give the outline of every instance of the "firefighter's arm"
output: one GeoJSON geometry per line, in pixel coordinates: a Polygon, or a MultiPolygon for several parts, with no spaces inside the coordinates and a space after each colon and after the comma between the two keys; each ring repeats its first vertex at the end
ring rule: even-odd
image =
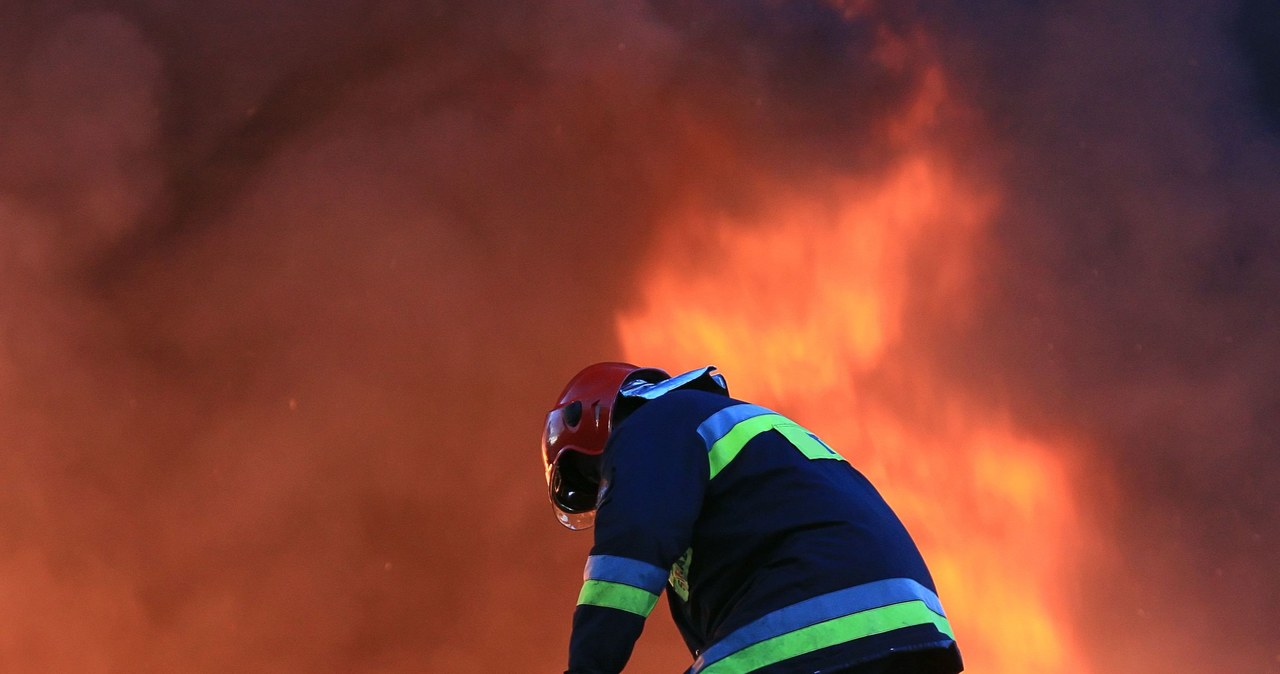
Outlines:
{"type": "Polygon", "coordinates": [[[645,418],[661,411],[661,401],[655,401],[636,413],[611,440],[604,459],[601,497],[596,518],[594,544],[584,572],[584,582],[575,613],[570,648],[570,674],[614,674],[623,670],[648,616],[666,585],[672,564],[688,549],[707,483],[706,453],[692,426],[676,423],[645,423],[645,418]]]}
{"type": "Polygon", "coordinates": [[[635,643],[643,628],[646,615],[612,607],[580,603],[574,611],[573,630],[570,642],[570,656],[568,674],[616,674],[622,671],[630,657],[635,643]]]}

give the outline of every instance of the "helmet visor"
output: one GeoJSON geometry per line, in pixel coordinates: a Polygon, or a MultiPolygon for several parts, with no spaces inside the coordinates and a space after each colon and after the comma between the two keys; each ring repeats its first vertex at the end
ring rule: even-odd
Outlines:
{"type": "Polygon", "coordinates": [[[566,450],[548,469],[548,485],[550,499],[562,524],[568,528],[576,530],[589,528],[593,525],[600,479],[600,457],[566,450]]]}

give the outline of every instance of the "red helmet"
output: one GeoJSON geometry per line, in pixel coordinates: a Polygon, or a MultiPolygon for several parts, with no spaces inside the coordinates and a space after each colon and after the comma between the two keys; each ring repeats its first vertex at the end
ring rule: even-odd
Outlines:
{"type": "Polygon", "coordinates": [[[599,462],[613,425],[624,416],[617,408],[619,390],[626,383],[640,379],[651,382],[658,382],[670,378],[664,371],[620,362],[604,362],[588,366],[571,379],[561,394],[555,407],[548,413],[542,441],[543,456],[549,496],[559,521],[565,526],[575,530],[589,528],[594,522],[600,476],[599,462]]]}

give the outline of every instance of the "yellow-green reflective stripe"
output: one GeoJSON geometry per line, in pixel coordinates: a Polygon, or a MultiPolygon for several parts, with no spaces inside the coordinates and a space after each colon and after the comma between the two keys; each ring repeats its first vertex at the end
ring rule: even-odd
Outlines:
{"type": "Polygon", "coordinates": [[[751,417],[737,423],[719,439],[714,442],[709,451],[710,477],[713,478],[738,455],[748,442],[757,435],[768,430],[776,430],[809,459],[824,459],[843,460],[843,457],[812,435],[805,429],[789,419],[775,413],[771,413],[751,417]]]}
{"type": "Polygon", "coordinates": [[[857,639],[915,625],[932,624],[950,637],[954,636],[947,620],[933,612],[923,601],[917,600],[867,610],[802,628],[752,645],[712,663],[700,670],[700,674],[745,674],[787,659],[857,639]]]}
{"type": "Polygon", "coordinates": [[[788,420],[787,423],[774,426],[774,430],[779,432],[809,459],[814,460],[822,459],[843,460],[843,457],[813,435],[806,429],[788,420]]]}
{"type": "Polygon", "coordinates": [[[577,603],[616,609],[647,617],[657,603],[658,595],[629,585],[599,580],[588,580],[584,583],[577,603]]]}
{"type": "Polygon", "coordinates": [[[772,429],[778,423],[793,423],[779,414],[764,414],[743,420],[735,425],[722,437],[713,444],[709,451],[710,477],[714,478],[719,472],[735,458],[749,440],[759,433],[772,429]]]}

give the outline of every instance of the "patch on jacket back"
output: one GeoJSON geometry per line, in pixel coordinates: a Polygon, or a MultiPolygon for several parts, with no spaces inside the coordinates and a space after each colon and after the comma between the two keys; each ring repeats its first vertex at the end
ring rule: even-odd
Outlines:
{"type": "Polygon", "coordinates": [[[687,602],[689,598],[689,591],[688,576],[692,553],[692,549],[690,547],[675,563],[672,567],[668,580],[673,590],[682,600],[687,602]]]}

